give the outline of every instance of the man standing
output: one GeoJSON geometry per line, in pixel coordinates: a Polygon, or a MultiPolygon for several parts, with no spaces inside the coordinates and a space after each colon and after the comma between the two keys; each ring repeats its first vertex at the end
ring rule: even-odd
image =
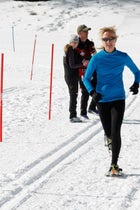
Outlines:
{"type": "MultiPolygon", "coordinates": [[[[91,59],[92,55],[96,53],[96,48],[95,50],[94,42],[90,41],[88,38],[88,31],[92,29],[90,28],[85,25],[79,25],[77,28],[77,33],[79,37],[79,43],[76,49],[81,57],[83,58],[81,59],[87,61],[87,65],[89,61],[91,59]]],[[[81,94],[81,116],[83,119],[84,120],[89,119],[87,115],[87,110],[89,95],[82,80],[83,80],[84,72],[85,74],[86,67],[84,68],[79,68],[79,79],[82,96],[81,94]]],[[[90,113],[98,113],[98,110],[96,109],[96,105],[94,101],[92,100],[89,106],[88,111],[90,113]]],[[[93,78],[93,84],[96,85],[96,73],[94,73],[93,78]]]]}

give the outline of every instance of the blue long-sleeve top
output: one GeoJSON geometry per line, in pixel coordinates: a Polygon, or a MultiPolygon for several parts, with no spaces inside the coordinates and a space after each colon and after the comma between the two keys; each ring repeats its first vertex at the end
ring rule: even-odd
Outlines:
{"type": "Polygon", "coordinates": [[[133,61],[128,55],[129,54],[116,50],[108,54],[105,50],[101,50],[101,51],[94,55],[91,59],[88,65],[86,72],[84,76],[83,81],[89,93],[93,90],[93,87],[91,83],[91,78],[93,74],[93,72],[97,71],[97,79],[96,92],[102,94],[102,99],[98,102],[107,102],[119,100],[124,100],[125,98],[125,93],[123,81],[123,76],[124,66],[126,66],[131,70],[134,75],[135,79],[135,82],[139,84],[140,80],[140,72],[138,68],[133,61]]]}

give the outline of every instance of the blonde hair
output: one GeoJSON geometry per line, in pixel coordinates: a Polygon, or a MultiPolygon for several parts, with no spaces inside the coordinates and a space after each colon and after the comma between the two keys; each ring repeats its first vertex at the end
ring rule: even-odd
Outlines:
{"type": "Polygon", "coordinates": [[[64,51],[66,54],[70,46],[71,48],[71,45],[70,44],[66,44],[64,47],[64,51]]]}
{"type": "Polygon", "coordinates": [[[113,27],[106,27],[100,28],[99,33],[101,39],[102,37],[105,32],[109,32],[114,33],[117,38],[116,30],[115,26],[111,26],[113,27]]]}

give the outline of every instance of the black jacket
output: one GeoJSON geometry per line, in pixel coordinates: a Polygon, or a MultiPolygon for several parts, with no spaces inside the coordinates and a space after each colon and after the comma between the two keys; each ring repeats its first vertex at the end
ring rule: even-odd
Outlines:
{"type": "Polygon", "coordinates": [[[93,55],[96,51],[94,44],[94,42],[89,40],[88,38],[85,42],[82,42],[80,38],[79,39],[79,43],[76,49],[79,54],[82,58],[83,59],[90,60],[92,56],[92,53],[93,55]]]}
{"type": "Polygon", "coordinates": [[[83,67],[82,60],[82,58],[81,58],[76,50],[77,49],[73,49],[70,45],[70,48],[69,46],[67,52],[65,52],[65,56],[63,58],[64,71],[64,75],[65,79],[69,79],[78,78],[79,76],[79,68],[83,67]]]}

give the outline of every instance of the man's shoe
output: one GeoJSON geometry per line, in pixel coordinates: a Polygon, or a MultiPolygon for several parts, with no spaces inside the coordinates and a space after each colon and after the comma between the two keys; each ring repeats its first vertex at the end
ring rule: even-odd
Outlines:
{"type": "Polygon", "coordinates": [[[81,115],[81,120],[84,121],[89,121],[90,120],[88,116],[86,115],[81,115]]]}
{"type": "Polygon", "coordinates": [[[94,109],[88,109],[88,113],[93,114],[99,114],[98,110],[96,108],[94,109]]]}

